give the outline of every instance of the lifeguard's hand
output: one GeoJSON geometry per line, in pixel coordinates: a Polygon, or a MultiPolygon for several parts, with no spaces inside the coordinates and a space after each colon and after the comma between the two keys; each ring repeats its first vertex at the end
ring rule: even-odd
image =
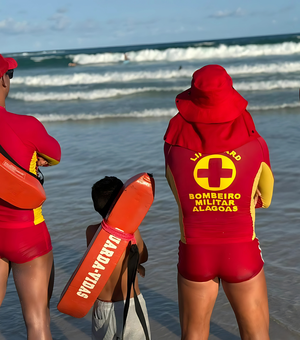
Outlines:
{"type": "Polygon", "coordinates": [[[141,265],[139,263],[137,270],[137,271],[140,275],[141,277],[145,277],[145,268],[141,265]]]}
{"type": "Polygon", "coordinates": [[[257,202],[259,197],[261,197],[261,192],[257,189],[255,194],[254,197],[254,206],[256,206],[257,202]]]}
{"type": "Polygon", "coordinates": [[[48,165],[48,161],[43,158],[44,157],[38,156],[37,159],[37,166],[46,166],[48,165]]]}

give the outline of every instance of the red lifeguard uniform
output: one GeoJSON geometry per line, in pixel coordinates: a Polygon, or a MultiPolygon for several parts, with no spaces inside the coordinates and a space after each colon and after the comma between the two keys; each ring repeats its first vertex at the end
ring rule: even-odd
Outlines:
{"type": "MultiPolygon", "coordinates": [[[[1,199],[0,200],[0,258],[4,258],[16,263],[23,263],[45,254],[52,250],[50,236],[42,214],[42,207],[31,210],[24,210],[13,206],[1,199]]],[[[32,116],[20,115],[8,112],[2,107],[0,107],[0,144],[13,159],[24,168],[34,174],[37,174],[37,156],[38,154],[47,160],[50,165],[55,165],[60,162],[61,154],[60,144],[52,137],[47,132],[42,123],[32,116]]]]}
{"type": "Polygon", "coordinates": [[[271,204],[274,181],[270,165],[268,148],[264,140],[256,131],[252,118],[246,110],[247,103],[228,83],[224,85],[230,78],[226,73],[224,77],[224,69],[219,66],[215,70],[220,72],[220,81],[215,85],[219,91],[209,91],[204,95],[200,92],[193,98],[193,91],[197,90],[194,84],[197,79],[194,74],[192,88],[177,97],[176,101],[179,112],[170,122],[165,138],[166,177],[176,200],[178,205],[181,236],[179,247],[179,256],[178,271],[186,279],[202,282],[218,277],[228,282],[241,282],[256,276],[262,268],[263,262],[258,240],[255,233],[255,213],[254,198],[257,187],[261,194],[256,206],[266,208],[271,204]],[[223,84],[225,89],[229,88],[230,100],[226,103],[227,97],[221,92],[223,84]],[[194,98],[201,98],[201,106],[194,98]]]}

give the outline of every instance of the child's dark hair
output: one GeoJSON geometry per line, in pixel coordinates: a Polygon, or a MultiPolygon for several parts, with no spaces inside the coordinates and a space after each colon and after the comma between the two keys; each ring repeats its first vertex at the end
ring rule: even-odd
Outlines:
{"type": "Polygon", "coordinates": [[[112,176],[106,176],[94,184],[92,188],[92,197],[95,210],[104,218],[105,218],[114,200],[117,196],[121,189],[123,185],[122,181],[116,177],[112,176]]]}

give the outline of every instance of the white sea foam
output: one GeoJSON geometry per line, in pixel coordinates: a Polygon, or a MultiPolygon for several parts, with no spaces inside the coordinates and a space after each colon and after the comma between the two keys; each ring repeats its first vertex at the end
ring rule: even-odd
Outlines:
{"type": "Polygon", "coordinates": [[[151,79],[168,79],[186,77],[190,78],[194,70],[190,69],[183,69],[179,70],[175,70],[171,71],[167,70],[160,70],[152,72],[150,71],[124,72],[109,72],[101,74],[93,73],[75,73],[71,75],[46,75],[19,77],[15,77],[13,80],[13,84],[23,84],[29,86],[60,86],[73,85],[96,84],[112,82],[126,82],[138,80],[151,79]]]}
{"type": "MultiPolygon", "coordinates": [[[[243,45],[235,45],[229,46],[222,44],[216,47],[205,47],[171,48],[163,50],[153,49],[146,49],[138,51],[131,51],[126,53],[129,59],[134,62],[161,61],[172,61],[197,60],[223,58],[236,58],[265,56],[276,55],[291,55],[300,53],[300,43],[292,42],[282,42],[284,43],[272,44],[265,44],[259,45],[255,44],[243,45]]],[[[111,63],[124,61],[124,53],[99,53],[97,54],[86,54],[68,55],[75,62],[82,65],[91,64],[111,63]]]]}
{"type": "Polygon", "coordinates": [[[126,60],[123,53],[99,53],[97,54],[85,54],[69,55],[68,57],[74,61],[72,62],[82,65],[92,64],[113,63],[122,61],[126,60]]]}
{"type": "Polygon", "coordinates": [[[42,57],[38,56],[40,57],[31,57],[30,59],[34,61],[35,62],[41,62],[45,60],[58,59],[62,59],[62,57],[54,56],[46,56],[42,57]]]}
{"type": "MultiPolygon", "coordinates": [[[[179,72],[186,77],[190,78],[192,74],[188,71],[181,72],[181,70],[170,72],[166,71],[148,72],[140,71],[142,72],[121,73],[91,74],[79,73],[67,76],[56,76],[44,75],[33,77],[19,77],[14,80],[14,84],[15,84],[39,87],[46,86],[55,86],[78,85],[96,84],[114,82],[127,82],[135,80],[156,79],[165,79],[176,78],[179,76],[179,72]]],[[[238,90],[247,91],[300,88],[300,80],[283,80],[258,81],[254,82],[249,81],[245,82],[234,82],[234,87],[238,90]]],[[[73,94],[62,94],[60,98],[63,100],[84,99],[79,92],[73,94]]],[[[85,96],[101,96],[103,97],[111,95],[103,92],[92,91],[91,94],[85,96]]],[[[25,100],[25,97],[21,98],[21,93],[11,94],[16,99],[21,99],[25,100]]],[[[25,94],[37,101],[38,96],[34,94],[25,94]]],[[[136,89],[135,92],[144,92],[150,89],[145,88],[143,89],[136,89]]],[[[117,93],[116,92],[111,96],[122,95],[121,91],[117,93]]],[[[46,98],[48,94],[42,94],[44,98],[46,98]]],[[[49,98],[54,95],[51,92],[49,98]]],[[[126,95],[126,88],[123,93],[126,95]]],[[[134,90],[127,89],[129,92],[134,90]]]]}
{"type": "Polygon", "coordinates": [[[262,63],[251,65],[246,65],[248,64],[237,66],[230,66],[226,68],[227,72],[231,75],[248,74],[264,74],[289,73],[300,72],[300,62],[283,62],[281,63],[270,63],[266,64],[262,63]]]}
{"type": "Polygon", "coordinates": [[[300,103],[298,102],[294,102],[292,103],[286,103],[279,105],[274,105],[256,106],[249,106],[249,111],[261,111],[274,110],[287,109],[300,108],[300,103]]]}
{"type": "Polygon", "coordinates": [[[170,116],[170,117],[174,116],[177,112],[174,108],[170,109],[155,109],[139,111],[136,111],[128,113],[114,114],[108,113],[104,114],[100,113],[90,114],[86,113],[78,114],[57,114],[55,113],[46,115],[34,114],[33,115],[42,122],[48,122],[65,121],[70,120],[74,121],[85,120],[104,119],[129,118],[136,118],[159,117],[166,117],[170,116]]]}
{"type": "MultiPolygon", "coordinates": [[[[54,113],[46,115],[34,114],[33,115],[42,122],[55,122],[72,120],[73,121],[87,120],[102,119],[139,118],[172,117],[178,113],[175,108],[171,108],[169,109],[151,109],[140,111],[135,111],[128,113],[128,112],[116,114],[110,113],[99,113],[91,114],[87,113],[75,114],[60,114],[54,113]]],[[[271,105],[261,106],[249,106],[248,108],[250,112],[257,111],[262,111],[288,109],[300,108],[300,102],[295,102],[293,103],[285,103],[280,105],[276,105],[270,106],[271,105]]]]}
{"type": "Polygon", "coordinates": [[[270,81],[266,81],[248,82],[243,82],[235,83],[234,86],[238,91],[261,91],[263,90],[268,91],[278,89],[289,89],[300,88],[300,80],[274,80],[270,81]]]}
{"type": "Polygon", "coordinates": [[[139,93],[148,92],[159,92],[174,91],[179,92],[183,90],[181,87],[164,87],[160,88],[150,87],[144,87],[142,88],[138,88],[116,89],[118,88],[100,90],[86,91],[64,92],[20,92],[10,93],[9,97],[13,99],[20,100],[28,102],[56,101],[86,100],[93,100],[109,98],[120,96],[125,96],[139,93]]]}
{"type": "MultiPolygon", "coordinates": [[[[162,80],[186,78],[190,79],[195,69],[191,68],[181,68],[183,69],[169,70],[143,71],[121,72],[92,73],[76,73],[68,75],[44,75],[20,77],[14,77],[11,83],[30,86],[57,86],[76,85],[97,84],[113,82],[127,82],[139,80],[162,80]]],[[[285,62],[281,63],[274,63],[266,64],[262,63],[251,65],[229,66],[226,70],[231,75],[263,74],[290,73],[300,72],[300,62],[285,62]]]]}

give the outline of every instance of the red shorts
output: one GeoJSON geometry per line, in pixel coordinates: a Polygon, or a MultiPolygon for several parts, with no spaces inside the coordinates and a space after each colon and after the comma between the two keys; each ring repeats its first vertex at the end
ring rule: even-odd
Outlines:
{"type": "Polygon", "coordinates": [[[236,283],[248,280],[256,276],[262,269],[264,262],[262,257],[258,239],[248,242],[218,244],[185,244],[180,241],[179,244],[179,254],[178,271],[180,275],[189,280],[199,282],[204,282],[213,279],[217,277],[229,283],[236,283]]]}
{"type": "Polygon", "coordinates": [[[50,236],[45,222],[40,223],[31,227],[21,228],[0,228],[0,258],[5,258],[10,261],[16,263],[24,263],[46,254],[52,250],[52,246],[50,236]]]}

